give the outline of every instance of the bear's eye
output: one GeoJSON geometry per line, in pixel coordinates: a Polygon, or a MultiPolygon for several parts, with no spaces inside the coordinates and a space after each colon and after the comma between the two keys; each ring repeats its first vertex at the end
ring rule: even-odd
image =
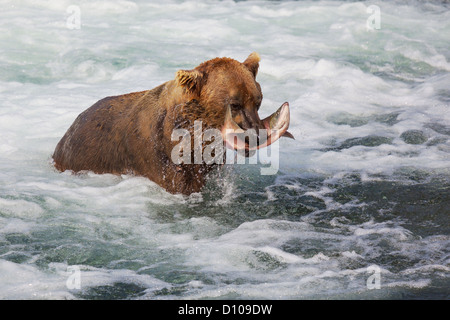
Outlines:
{"type": "Polygon", "coordinates": [[[230,106],[233,111],[237,111],[241,109],[241,105],[238,103],[231,103],[230,106]]]}

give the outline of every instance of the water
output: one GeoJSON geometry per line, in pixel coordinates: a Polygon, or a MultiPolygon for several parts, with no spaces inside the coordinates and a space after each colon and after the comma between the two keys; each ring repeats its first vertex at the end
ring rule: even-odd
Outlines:
{"type": "Polygon", "coordinates": [[[79,1],[37,2],[26,1],[2,1],[0,17],[0,246],[0,299],[256,299],[440,299],[449,297],[450,119],[450,4],[437,1],[376,1],[358,2],[334,1],[270,2],[264,1],[222,2],[79,1]],[[173,77],[177,69],[188,69],[217,56],[229,56],[242,61],[254,50],[262,56],[258,77],[264,96],[260,116],[268,115],[285,100],[291,102],[291,131],[297,140],[282,139],[280,143],[280,170],[275,176],[260,176],[258,165],[232,166],[216,174],[202,193],[186,197],[170,195],[144,177],[59,173],[51,166],[51,155],[57,143],[78,114],[103,97],[152,88],[173,77]],[[379,8],[379,29],[368,28],[367,21],[376,11],[367,9],[379,8]],[[77,9],[81,24],[76,29],[77,9]]]}

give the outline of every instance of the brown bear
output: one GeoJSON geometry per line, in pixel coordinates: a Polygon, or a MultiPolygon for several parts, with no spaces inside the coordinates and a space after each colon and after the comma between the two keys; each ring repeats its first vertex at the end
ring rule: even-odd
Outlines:
{"type": "Polygon", "coordinates": [[[125,174],[130,173],[148,178],[172,193],[190,194],[201,190],[205,183],[206,176],[217,163],[174,163],[171,156],[178,141],[173,141],[172,134],[175,129],[185,129],[192,133],[195,121],[200,120],[204,129],[211,128],[219,130],[223,135],[225,143],[229,148],[251,150],[248,141],[239,145],[227,138],[226,132],[230,130],[246,132],[251,130],[257,134],[265,129],[268,137],[257,142],[256,148],[268,146],[281,136],[293,137],[287,130],[289,123],[289,107],[286,102],[277,112],[261,121],[258,112],[263,97],[260,86],[256,80],[260,58],[257,53],[253,53],[242,63],[230,58],[216,58],[205,62],[191,70],[179,70],[174,80],[169,81],[151,90],[104,98],[80,114],[57,145],[53,155],[54,166],[60,171],[71,170],[75,172],[87,170],[97,173],[125,174]]]}

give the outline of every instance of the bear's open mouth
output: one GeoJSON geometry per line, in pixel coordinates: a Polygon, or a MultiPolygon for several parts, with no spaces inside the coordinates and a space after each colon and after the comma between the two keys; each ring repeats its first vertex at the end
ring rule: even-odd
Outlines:
{"type": "Polygon", "coordinates": [[[260,129],[257,134],[255,129],[250,129],[244,130],[233,120],[230,107],[227,108],[224,125],[222,129],[222,135],[227,147],[231,149],[238,150],[252,151],[269,146],[276,141],[282,136],[288,137],[294,139],[293,135],[287,131],[290,121],[290,116],[289,103],[285,102],[276,112],[261,121],[266,129],[260,129]]]}

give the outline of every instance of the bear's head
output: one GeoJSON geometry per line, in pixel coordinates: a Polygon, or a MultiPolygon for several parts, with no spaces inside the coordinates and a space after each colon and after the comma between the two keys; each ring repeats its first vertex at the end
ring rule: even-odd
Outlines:
{"type": "Polygon", "coordinates": [[[176,74],[176,83],[183,88],[188,101],[193,102],[184,111],[193,120],[203,120],[208,127],[221,130],[223,138],[228,147],[236,149],[255,150],[269,145],[282,136],[293,137],[287,131],[289,124],[289,105],[285,102],[275,113],[261,120],[258,113],[263,97],[260,86],[256,79],[259,67],[260,56],[254,52],[242,63],[230,58],[216,58],[205,62],[191,70],[179,70],[176,74]],[[250,144],[249,136],[256,136],[256,143],[250,144]],[[263,132],[265,137],[261,137],[263,132]],[[241,139],[239,134],[243,135],[241,139]]]}

